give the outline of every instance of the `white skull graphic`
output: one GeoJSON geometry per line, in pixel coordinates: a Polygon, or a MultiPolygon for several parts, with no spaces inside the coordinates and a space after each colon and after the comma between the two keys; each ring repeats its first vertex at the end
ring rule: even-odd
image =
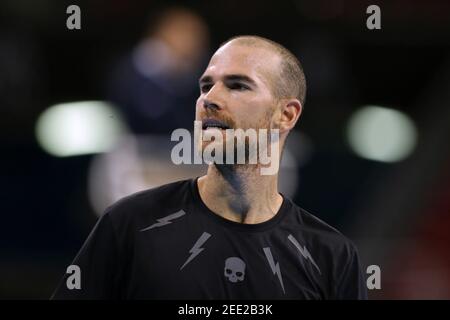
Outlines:
{"type": "Polygon", "coordinates": [[[245,270],[246,266],[244,262],[244,261],[237,257],[230,257],[226,259],[225,263],[224,274],[225,276],[230,282],[235,283],[239,281],[243,281],[245,276],[245,270]]]}

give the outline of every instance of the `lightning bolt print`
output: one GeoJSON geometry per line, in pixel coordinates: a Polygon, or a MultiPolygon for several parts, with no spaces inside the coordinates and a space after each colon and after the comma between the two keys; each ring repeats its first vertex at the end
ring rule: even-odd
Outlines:
{"type": "Polygon", "coordinates": [[[191,254],[184,264],[181,266],[180,271],[198,255],[205,249],[201,247],[208,239],[212,235],[206,232],[203,232],[203,233],[200,237],[189,251],[191,254]]]}
{"type": "Polygon", "coordinates": [[[285,293],[285,291],[281,273],[278,261],[276,264],[275,262],[272,255],[271,251],[269,247],[268,247],[263,248],[263,249],[269,264],[271,268],[274,275],[277,275],[282,288],[284,295],[285,293]]]}
{"type": "Polygon", "coordinates": [[[302,247],[294,237],[290,234],[289,234],[288,238],[294,245],[300,253],[306,260],[310,260],[310,261],[318,271],[319,273],[320,275],[321,273],[320,269],[317,265],[314,260],[305,246],[302,247]]]}
{"type": "Polygon", "coordinates": [[[148,227],[141,229],[140,232],[146,231],[154,228],[163,226],[172,223],[171,219],[172,220],[176,219],[186,214],[187,213],[183,210],[181,210],[179,211],[162,218],[156,220],[159,222],[153,224],[148,227]]]}

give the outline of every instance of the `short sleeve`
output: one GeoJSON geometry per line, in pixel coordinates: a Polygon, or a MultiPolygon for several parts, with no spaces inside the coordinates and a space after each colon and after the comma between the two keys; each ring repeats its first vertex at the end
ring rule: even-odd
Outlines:
{"type": "Polygon", "coordinates": [[[365,280],[358,252],[354,245],[350,244],[347,248],[347,251],[343,270],[339,278],[336,283],[336,294],[335,299],[340,300],[368,300],[367,289],[365,280]]]}
{"type": "Polygon", "coordinates": [[[81,299],[113,299],[118,297],[118,291],[120,275],[120,264],[118,244],[109,213],[106,211],[98,221],[72,263],[72,265],[79,267],[80,284],[80,288],[75,288],[67,285],[67,280],[71,281],[70,277],[74,274],[70,272],[65,274],[59,284],[51,299],[60,299],[64,300],[81,299]]]}

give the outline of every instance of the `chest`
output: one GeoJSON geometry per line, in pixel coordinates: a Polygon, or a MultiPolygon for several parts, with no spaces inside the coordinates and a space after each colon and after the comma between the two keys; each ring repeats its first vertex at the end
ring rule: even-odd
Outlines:
{"type": "Polygon", "coordinates": [[[288,233],[284,238],[282,233],[276,234],[244,234],[213,229],[206,229],[190,230],[168,230],[150,235],[142,234],[135,242],[133,253],[126,276],[127,296],[131,298],[154,299],[322,299],[326,294],[325,275],[308,260],[288,238],[288,233]]]}

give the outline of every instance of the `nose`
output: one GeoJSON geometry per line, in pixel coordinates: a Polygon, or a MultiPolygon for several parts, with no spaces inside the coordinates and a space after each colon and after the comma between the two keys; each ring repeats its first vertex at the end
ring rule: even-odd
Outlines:
{"type": "Polygon", "coordinates": [[[219,111],[221,108],[217,103],[213,102],[209,101],[211,100],[204,99],[203,104],[204,108],[208,111],[219,111]]]}
{"type": "Polygon", "coordinates": [[[204,96],[203,103],[203,107],[208,111],[216,111],[221,110],[223,106],[223,102],[221,99],[221,89],[219,83],[216,83],[204,96]]]}

